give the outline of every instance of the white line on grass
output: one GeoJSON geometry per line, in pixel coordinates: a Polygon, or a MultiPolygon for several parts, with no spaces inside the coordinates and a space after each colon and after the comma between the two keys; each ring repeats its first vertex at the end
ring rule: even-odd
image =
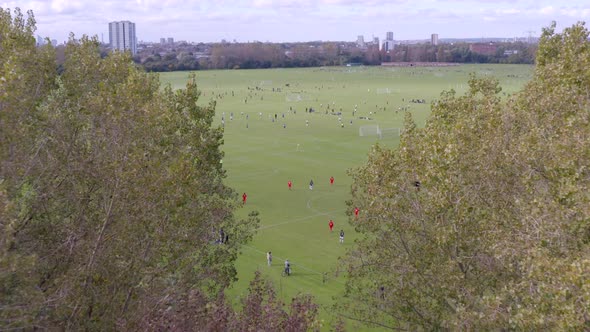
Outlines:
{"type": "Polygon", "coordinates": [[[333,211],[327,212],[322,212],[319,210],[312,207],[311,202],[320,198],[321,197],[328,196],[328,194],[324,194],[324,195],[317,197],[316,197],[312,200],[313,199],[308,199],[306,204],[307,208],[313,211],[318,213],[318,215],[331,215],[332,213],[336,213],[344,211],[346,211],[346,209],[341,209],[333,211]]]}
{"type": "MultiPolygon", "coordinates": [[[[259,230],[262,230],[271,228],[284,225],[286,224],[295,223],[307,220],[313,218],[326,215],[329,215],[333,213],[337,213],[343,211],[343,209],[335,210],[333,211],[323,212],[316,210],[312,209],[313,211],[318,212],[317,214],[304,217],[287,221],[281,223],[260,227],[259,230]]],[[[308,207],[309,209],[309,204],[308,207]]]]}

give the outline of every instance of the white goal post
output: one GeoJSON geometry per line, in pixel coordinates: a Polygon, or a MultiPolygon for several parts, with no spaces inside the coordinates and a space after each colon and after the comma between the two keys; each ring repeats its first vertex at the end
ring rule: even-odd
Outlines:
{"type": "Polygon", "coordinates": [[[359,136],[363,137],[372,136],[376,136],[380,138],[381,138],[381,131],[378,125],[364,125],[359,127],[359,136]]]}
{"type": "Polygon", "coordinates": [[[399,138],[403,132],[403,129],[399,128],[380,128],[379,125],[364,125],[359,127],[359,136],[364,137],[372,136],[373,137],[377,137],[380,139],[399,138]]]}
{"type": "Polygon", "coordinates": [[[396,138],[401,136],[402,130],[399,128],[385,128],[380,130],[381,134],[380,133],[380,138],[384,139],[387,138],[396,138]]]}

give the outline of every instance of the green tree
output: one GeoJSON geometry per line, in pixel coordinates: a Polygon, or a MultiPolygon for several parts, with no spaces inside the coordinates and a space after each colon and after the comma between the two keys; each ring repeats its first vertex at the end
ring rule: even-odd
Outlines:
{"type": "Polygon", "coordinates": [[[241,244],[250,240],[258,224],[257,212],[252,212],[246,220],[235,220],[232,212],[238,207],[237,194],[223,183],[225,173],[221,166],[223,130],[212,126],[215,104],[201,105],[194,75],[183,90],[173,91],[169,86],[162,91],[157,77],[138,71],[127,53],[115,53],[101,59],[98,40],[84,37],[77,41],[72,34],[66,50],[62,76],[57,77],[50,50],[31,47],[34,22],[31,13],[26,24],[18,10],[14,19],[3,10],[0,25],[2,45],[2,67],[0,115],[2,166],[0,170],[0,281],[0,318],[4,327],[25,328],[109,330],[135,328],[153,308],[170,299],[178,299],[196,290],[208,301],[215,302],[219,295],[237,276],[233,264],[241,244]],[[220,229],[230,236],[228,242],[218,244],[220,229]]]}
{"type": "Polygon", "coordinates": [[[193,290],[185,293],[179,301],[168,301],[162,304],[142,321],[141,330],[192,331],[282,331],[296,332],[301,331],[318,331],[321,323],[317,320],[318,308],[311,296],[300,294],[293,298],[289,310],[286,312],[284,303],[277,298],[274,287],[269,280],[264,279],[258,270],[249,286],[248,293],[242,301],[242,309],[236,312],[229,306],[222,294],[215,302],[207,302],[207,298],[197,291],[193,290]]]}
{"type": "Polygon", "coordinates": [[[442,93],[425,128],[417,128],[408,114],[400,147],[392,151],[375,145],[366,165],[351,172],[354,180],[350,209],[358,206],[364,213],[350,221],[363,236],[346,260],[350,277],[341,309],[347,317],[394,329],[458,329],[483,330],[503,328],[529,330],[580,330],[590,328],[590,224],[589,193],[590,142],[588,110],[590,106],[590,43],[587,29],[579,23],[557,35],[553,26],[545,30],[541,39],[534,78],[519,94],[505,101],[498,96],[501,90],[496,79],[471,77],[467,94],[459,97],[452,91],[442,93]]]}

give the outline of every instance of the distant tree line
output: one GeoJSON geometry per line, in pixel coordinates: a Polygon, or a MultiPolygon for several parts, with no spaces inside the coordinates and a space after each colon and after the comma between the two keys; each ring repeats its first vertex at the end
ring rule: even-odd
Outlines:
{"type": "Polygon", "coordinates": [[[384,61],[399,62],[442,62],[465,63],[495,63],[518,64],[533,64],[537,48],[537,44],[532,44],[520,42],[514,43],[494,43],[496,50],[493,54],[483,54],[470,50],[470,43],[453,43],[436,45],[426,44],[419,44],[399,45],[389,54],[384,55],[384,61]]]}
{"type": "Polygon", "coordinates": [[[142,66],[148,71],[158,72],[209,69],[242,69],[341,66],[350,63],[366,65],[379,65],[383,62],[437,62],[533,64],[537,46],[532,44],[522,43],[496,43],[496,52],[492,54],[483,54],[471,51],[469,43],[460,43],[433,45],[425,43],[419,44],[396,45],[395,49],[388,53],[374,47],[358,48],[354,43],[332,42],[287,43],[255,43],[226,43],[212,44],[207,50],[206,55],[201,52],[196,52],[186,47],[179,49],[171,49],[163,52],[153,49],[144,51],[135,57],[134,61],[142,66]]]}

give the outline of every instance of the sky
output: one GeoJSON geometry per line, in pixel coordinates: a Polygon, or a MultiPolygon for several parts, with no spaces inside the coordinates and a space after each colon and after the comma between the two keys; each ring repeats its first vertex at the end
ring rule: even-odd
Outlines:
{"type": "Polygon", "coordinates": [[[361,0],[120,0],[91,1],[75,0],[36,0],[6,1],[0,0],[3,9],[19,7],[24,11],[33,10],[37,24],[37,34],[61,42],[66,41],[71,31],[78,37],[83,35],[96,36],[108,43],[108,22],[127,20],[136,23],[137,40],[159,42],[161,37],[172,37],[175,41],[218,42],[222,40],[243,42],[256,41],[267,42],[328,41],[355,41],[359,35],[363,35],[366,41],[378,36],[382,41],[387,31],[392,31],[396,40],[429,39],[432,33],[438,33],[440,38],[503,38],[539,36],[543,28],[557,21],[557,32],[580,21],[588,21],[590,17],[590,0],[569,0],[565,1],[545,0],[361,0]]]}

